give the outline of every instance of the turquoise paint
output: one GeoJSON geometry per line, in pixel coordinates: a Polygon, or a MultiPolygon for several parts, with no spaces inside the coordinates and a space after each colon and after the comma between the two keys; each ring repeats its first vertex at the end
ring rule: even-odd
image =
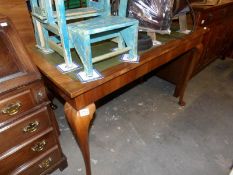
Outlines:
{"type": "Polygon", "coordinates": [[[118,14],[120,15],[118,16],[125,17],[126,16],[126,12],[127,8],[128,0],[120,0],[119,9],[118,14]]]}
{"type": "Polygon", "coordinates": [[[125,29],[121,31],[121,35],[123,38],[127,46],[131,48],[131,50],[129,52],[129,59],[133,59],[137,58],[137,49],[138,33],[138,22],[137,25],[131,26],[130,27],[125,29]]]}
{"type": "MultiPolygon", "coordinates": [[[[55,0],[55,6],[57,10],[53,11],[52,4],[51,0],[40,0],[40,4],[37,4],[37,0],[31,0],[32,5],[33,4],[32,8],[41,8],[41,10],[45,10],[46,17],[40,16],[42,14],[36,14],[36,10],[34,9],[32,14],[34,19],[41,23],[42,27],[46,23],[52,26],[57,26],[59,32],[59,36],[48,36],[48,30],[43,27],[43,35],[46,43],[44,47],[48,47],[48,39],[55,41],[55,43],[62,45],[64,54],[64,59],[66,64],[68,65],[72,64],[72,59],[70,51],[71,48],[75,48],[82,62],[85,71],[88,77],[93,75],[92,53],[91,44],[109,39],[115,39],[118,44],[118,50],[128,47],[130,48],[129,54],[131,59],[136,58],[137,56],[137,41],[138,25],[138,21],[134,19],[130,19],[125,17],[126,16],[127,0],[120,0],[119,16],[111,16],[110,12],[111,12],[110,0],[100,0],[97,2],[90,0],[87,1],[87,8],[77,9],[75,10],[85,12],[91,8],[96,10],[89,13],[82,13],[81,15],[77,15],[69,16],[67,11],[65,9],[64,0],[55,0]],[[71,22],[67,23],[67,20],[71,19],[90,18],[91,19],[84,20],[77,22],[71,22]]],[[[38,39],[38,33],[36,36],[37,44],[41,42],[38,39]]],[[[34,24],[36,29],[37,26],[34,24]]]]}
{"type": "Polygon", "coordinates": [[[115,33],[105,32],[104,36],[100,34],[98,35],[99,34],[92,36],[91,41],[91,43],[94,43],[99,42],[105,40],[111,39],[114,38],[119,37],[120,34],[119,33],[115,33]]]}
{"type": "Polygon", "coordinates": [[[65,10],[64,1],[62,0],[55,0],[55,3],[57,15],[58,26],[60,35],[61,43],[64,50],[65,64],[66,62],[67,66],[71,66],[72,65],[72,61],[70,48],[69,43],[69,36],[67,27],[66,23],[65,10]]]}
{"type": "Polygon", "coordinates": [[[46,11],[47,19],[47,23],[51,24],[55,24],[55,21],[53,13],[52,2],[49,0],[45,2],[47,3],[44,4],[45,7],[44,7],[46,11]]]}
{"type": "Polygon", "coordinates": [[[83,33],[79,33],[78,31],[71,32],[72,34],[72,38],[74,45],[75,48],[82,62],[84,67],[84,71],[86,72],[87,76],[92,76],[93,74],[93,70],[92,59],[91,45],[90,36],[88,35],[83,35],[83,33]],[[83,42],[84,39],[87,42],[83,42]]]}

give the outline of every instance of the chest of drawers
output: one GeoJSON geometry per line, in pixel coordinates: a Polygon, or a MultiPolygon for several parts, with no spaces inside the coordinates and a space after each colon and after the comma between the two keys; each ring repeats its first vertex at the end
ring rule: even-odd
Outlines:
{"type": "Polygon", "coordinates": [[[58,140],[59,130],[53,112],[50,108],[44,85],[37,70],[31,62],[29,57],[10,20],[4,16],[0,16],[0,146],[0,174],[6,175],[10,174],[14,175],[19,174],[27,175],[47,174],[58,168],[62,170],[68,165],[58,140]]]}
{"type": "Polygon", "coordinates": [[[229,54],[233,49],[233,44],[232,46],[233,40],[233,1],[231,0],[225,0],[220,3],[220,4],[212,6],[208,6],[194,5],[193,8],[195,12],[197,26],[205,27],[209,28],[209,32],[204,38],[203,42],[204,48],[204,52],[197,65],[195,71],[198,72],[204,68],[206,66],[217,58],[224,58],[225,56],[229,56],[229,54]]]}

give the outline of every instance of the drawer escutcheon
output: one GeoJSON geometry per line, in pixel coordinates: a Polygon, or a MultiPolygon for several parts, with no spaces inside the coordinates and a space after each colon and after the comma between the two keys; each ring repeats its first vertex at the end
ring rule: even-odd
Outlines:
{"type": "Polygon", "coordinates": [[[45,160],[38,165],[41,169],[45,169],[49,167],[51,162],[52,162],[52,158],[50,156],[49,158],[45,160]]]}
{"type": "Polygon", "coordinates": [[[22,106],[21,102],[19,101],[17,101],[17,102],[9,104],[9,105],[1,110],[2,114],[11,116],[17,114],[22,106]]]}
{"type": "Polygon", "coordinates": [[[23,132],[27,133],[31,133],[36,131],[38,129],[39,123],[38,121],[35,121],[30,123],[25,127],[23,128],[23,132]]]}
{"type": "Polygon", "coordinates": [[[36,143],[32,148],[31,146],[31,150],[35,152],[39,152],[43,151],[46,144],[47,144],[45,140],[41,140],[43,141],[36,143]]]}

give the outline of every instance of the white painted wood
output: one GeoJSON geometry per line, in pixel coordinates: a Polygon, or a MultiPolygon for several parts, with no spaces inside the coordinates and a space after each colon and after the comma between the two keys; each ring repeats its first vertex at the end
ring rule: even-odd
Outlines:
{"type": "Polygon", "coordinates": [[[57,52],[62,56],[64,57],[64,53],[63,48],[54,42],[50,40],[48,41],[49,47],[50,47],[57,52]]]}
{"type": "Polygon", "coordinates": [[[151,37],[152,41],[156,41],[156,33],[155,32],[147,31],[147,35],[151,37]]]}
{"type": "Polygon", "coordinates": [[[179,15],[179,20],[180,32],[182,32],[187,31],[188,27],[187,29],[187,18],[186,14],[183,14],[179,15]]]}
{"type": "Polygon", "coordinates": [[[93,58],[92,61],[94,63],[107,59],[114,56],[119,55],[128,51],[132,48],[128,47],[125,47],[127,48],[117,49],[116,51],[105,54],[100,56],[96,57],[93,58]]]}

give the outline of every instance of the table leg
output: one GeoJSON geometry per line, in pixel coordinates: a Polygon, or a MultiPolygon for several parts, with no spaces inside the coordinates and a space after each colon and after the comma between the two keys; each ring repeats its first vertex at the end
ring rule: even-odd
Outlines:
{"type": "Polygon", "coordinates": [[[56,106],[53,102],[54,98],[54,94],[52,93],[50,89],[46,88],[46,92],[49,99],[51,103],[50,102],[50,107],[54,110],[58,109],[57,108],[57,104],[56,106]]]}
{"type": "Polygon", "coordinates": [[[68,103],[66,103],[64,109],[66,116],[70,125],[72,129],[75,133],[76,138],[78,142],[82,153],[86,168],[86,175],[91,175],[91,165],[90,158],[89,143],[88,139],[89,129],[90,123],[92,119],[96,109],[95,104],[91,104],[89,105],[85,108],[78,111],[74,108],[68,103]]]}
{"type": "Polygon", "coordinates": [[[203,50],[203,44],[200,44],[196,46],[192,51],[191,57],[189,62],[184,73],[185,76],[184,77],[181,81],[181,83],[177,85],[175,91],[174,96],[179,96],[179,105],[184,106],[185,106],[184,96],[185,90],[187,86],[188,82],[190,79],[192,75],[194,68],[196,64],[196,60],[199,60],[199,58],[202,54],[203,50]]]}

